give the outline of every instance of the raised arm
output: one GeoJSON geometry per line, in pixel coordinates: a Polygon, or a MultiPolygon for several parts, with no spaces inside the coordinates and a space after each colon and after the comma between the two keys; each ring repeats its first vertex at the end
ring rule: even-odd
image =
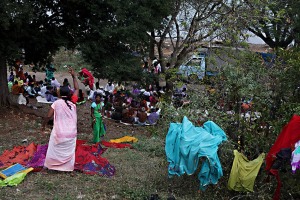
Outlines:
{"type": "Polygon", "coordinates": [[[74,95],[78,96],[79,92],[79,87],[76,77],[74,69],[70,66],[69,67],[69,73],[71,74],[73,81],[73,83],[75,91],[74,90],[74,95]]]}

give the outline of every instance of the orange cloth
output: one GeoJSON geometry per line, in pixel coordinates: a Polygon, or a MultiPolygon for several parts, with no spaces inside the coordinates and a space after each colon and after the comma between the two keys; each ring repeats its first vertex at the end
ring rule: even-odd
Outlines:
{"type": "Polygon", "coordinates": [[[23,88],[17,84],[16,84],[12,86],[12,94],[16,95],[20,95],[18,94],[23,93],[23,88]]]}
{"type": "Polygon", "coordinates": [[[27,146],[18,146],[13,148],[13,150],[9,151],[10,150],[5,150],[3,154],[0,157],[0,168],[5,168],[10,166],[16,163],[18,163],[22,165],[25,165],[34,154],[36,150],[37,146],[33,143],[32,143],[27,146]]]}

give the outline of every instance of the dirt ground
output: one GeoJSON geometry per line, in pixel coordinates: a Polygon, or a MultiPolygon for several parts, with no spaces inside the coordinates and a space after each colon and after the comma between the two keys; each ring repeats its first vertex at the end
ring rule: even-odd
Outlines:
{"type": "MultiPolygon", "coordinates": [[[[139,181],[135,181],[136,177],[132,177],[133,174],[140,174],[137,176],[144,176],[151,174],[147,172],[150,166],[156,164],[157,168],[164,161],[164,157],[156,158],[148,164],[148,155],[143,154],[154,154],[158,144],[160,151],[163,147],[163,141],[157,138],[152,138],[149,128],[145,127],[127,126],[108,119],[103,119],[107,129],[107,133],[103,139],[107,141],[127,135],[134,136],[138,138],[141,142],[137,145],[137,149],[108,149],[102,157],[107,157],[111,164],[115,166],[117,171],[113,178],[107,178],[82,174],[78,172],[75,178],[63,173],[43,175],[39,173],[32,173],[27,176],[25,181],[16,187],[7,187],[0,190],[0,199],[19,199],[23,198],[28,199],[132,199],[134,196],[138,198],[142,196],[149,195],[143,188],[142,192],[133,192],[128,188],[131,184],[140,185],[139,181]],[[147,139],[154,140],[154,146],[148,144],[147,139]],[[146,148],[145,153],[136,150],[146,148]],[[104,181],[108,186],[102,185],[104,181]],[[68,192],[64,191],[67,187],[68,192]],[[144,168],[142,165],[148,165],[144,168]]],[[[25,145],[32,143],[39,144],[44,144],[48,143],[51,130],[49,126],[45,133],[41,133],[41,126],[43,118],[48,112],[50,105],[46,104],[37,103],[35,99],[30,99],[30,104],[39,108],[35,110],[26,106],[22,106],[6,108],[0,108],[0,154],[5,150],[11,150],[14,146],[25,145]]],[[[89,142],[93,139],[90,117],[90,101],[85,104],[77,106],[78,122],[78,139],[83,139],[89,142]]],[[[67,72],[63,72],[54,74],[61,83],[65,77],[70,78],[67,72]]],[[[36,73],[37,80],[44,79],[44,73],[36,73]]],[[[107,83],[105,80],[101,80],[99,85],[107,83]]],[[[83,88],[81,82],[79,87],[83,88]]],[[[160,152],[161,157],[164,152],[160,152]]]]}

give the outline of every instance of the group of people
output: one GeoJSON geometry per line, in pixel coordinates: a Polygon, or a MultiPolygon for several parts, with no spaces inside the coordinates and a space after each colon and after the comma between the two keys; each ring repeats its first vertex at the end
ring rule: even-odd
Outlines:
{"type": "Polygon", "coordinates": [[[150,87],[144,89],[134,86],[132,90],[126,89],[124,85],[119,81],[116,85],[110,80],[105,87],[100,86],[99,83],[93,84],[94,80],[87,71],[80,71],[77,77],[72,67],[68,66],[68,69],[73,81],[73,88],[66,77],[61,85],[54,77],[53,73],[47,73],[47,78],[43,81],[37,81],[35,76],[28,73],[23,73],[22,78],[17,74],[11,72],[8,78],[10,89],[13,94],[28,97],[42,96],[52,103],[48,113],[42,125],[42,133],[44,130],[49,120],[53,119],[53,126],[50,137],[44,166],[48,169],[62,171],[73,171],[74,169],[76,140],[77,136],[77,105],[82,101],[91,100],[91,117],[93,132],[93,142],[96,143],[100,142],[101,138],[106,132],[106,128],[103,122],[103,116],[122,122],[139,125],[155,124],[159,118],[159,100],[160,94],[150,87]],[[77,80],[79,78],[87,87],[87,98],[82,90],[80,90],[77,80]]]}
{"type": "Polygon", "coordinates": [[[97,97],[101,102],[102,116],[121,122],[128,124],[133,124],[142,126],[145,125],[151,125],[156,124],[159,118],[160,114],[159,103],[160,93],[156,91],[151,87],[149,87],[145,90],[146,89],[140,89],[138,86],[134,85],[132,89],[126,89],[124,85],[120,81],[115,86],[112,81],[108,81],[105,87],[99,86],[99,82],[96,83],[94,90],[88,91],[88,99],[91,101],[97,101],[97,97]]]}

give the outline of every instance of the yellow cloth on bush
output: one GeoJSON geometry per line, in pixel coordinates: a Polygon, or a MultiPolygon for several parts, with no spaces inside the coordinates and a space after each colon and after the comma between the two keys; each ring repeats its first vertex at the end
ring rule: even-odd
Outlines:
{"type": "Polygon", "coordinates": [[[117,139],[113,139],[109,141],[112,143],[116,143],[131,142],[136,142],[139,140],[137,138],[129,136],[124,136],[124,137],[117,139]]]}
{"type": "Polygon", "coordinates": [[[228,188],[229,190],[242,191],[248,191],[253,192],[253,190],[254,182],[260,169],[265,157],[264,153],[260,154],[255,160],[251,161],[250,161],[241,153],[240,153],[236,150],[234,150],[234,154],[235,156],[232,167],[229,180],[228,181],[228,188]]]}

